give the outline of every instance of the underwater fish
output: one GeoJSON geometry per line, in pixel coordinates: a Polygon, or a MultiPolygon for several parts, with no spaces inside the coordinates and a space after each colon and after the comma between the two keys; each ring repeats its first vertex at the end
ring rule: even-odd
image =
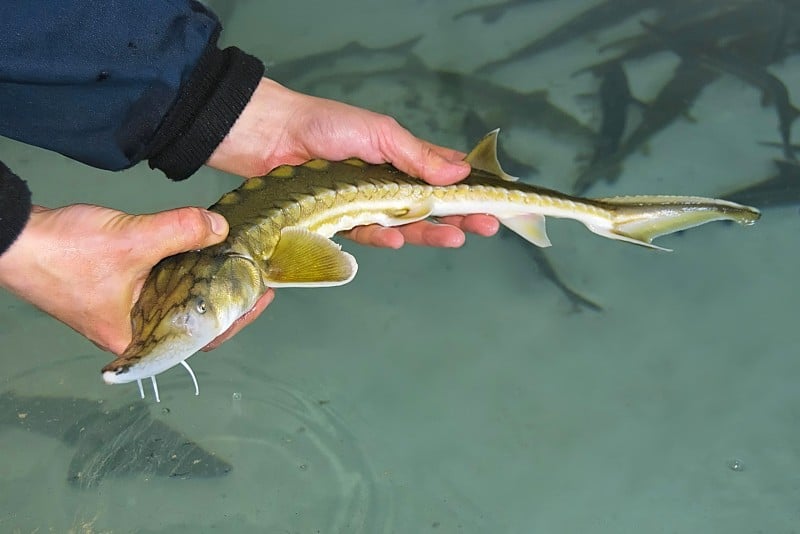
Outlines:
{"type": "Polygon", "coordinates": [[[572,190],[574,194],[582,194],[601,179],[610,182],[615,181],[621,169],[621,163],[628,156],[640,148],[651,138],[678,118],[687,116],[690,107],[705,87],[718,78],[719,74],[701,66],[694,62],[683,61],[676,68],[672,76],[659,91],[655,98],[644,107],[641,120],[637,126],[624,140],[617,150],[603,158],[598,159],[580,173],[574,183],[572,190]]]}
{"type": "Polygon", "coordinates": [[[583,11],[543,36],[539,37],[532,42],[504,57],[485,64],[476,71],[482,74],[489,74],[508,64],[537,54],[566,43],[576,38],[584,36],[588,33],[616,25],[625,19],[660,3],[656,0],[606,0],[583,11]]]}
{"type": "MultiPolygon", "coordinates": [[[[656,29],[651,25],[643,24],[652,36],[661,40],[667,48],[678,54],[682,59],[672,76],[661,88],[655,98],[644,106],[641,119],[638,125],[623,141],[617,151],[606,158],[601,158],[583,170],[576,179],[572,190],[573,194],[583,194],[599,180],[614,181],[621,170],[623,160],[628,156],[645,145],[654,135],[681,117],[688,117],[690,108],[705,88],[720,77],[724,71],[711,66],[708,54],[708,49],[717,50],[727,58],[742,57],[747,64],[754,63],[755,59],[772,53],[772,39],[767,33],[760,31],[745,34],[727,43],[723,49],[707,43],[704,34],[678,38],[662,29],[656,29]]],[[[776,84],[775,91],[778,101],[787,104],[776,106],[784,110],[781,130],[785,152],[792,151],[788,142],[789,126],[794,119],[793,107],[788,101],[788,95],[776,84]]],[[[610,63],[606,62],[587,68],[595,73],[610,63]]],[[[766,81],[767,85],[775,81],[766,81]]]]}
{"type": "Polygon", "coordinates": [[[529,242],[517,234],[502,227],[500,234],[501,238],[505,238],[512,239],[519,242],[524,245],[526,249],[530,254],[540,273],[556,287],[557,287],[572,305],[572,311],[578,312],[587,309],[597,312],[603,311],[603,307],[590,299],[582,295],[571,287],[558,272],[555,266],[542,248],[529,246],[529,242]]]}
{"type": "Polygon", "coordinates": [[[721,50],[717,50],[713,52],[705,52],[698,57],[699,61],[710,67],[737,77],[762,91],[762,103],[766,105],[773,104],[778,117],[779,131],[783,142],[784,156],[788,159],[792,160],[796,159],[791,143],[791,126],[800,114],[800,110],[791,103],[788,89],[781,80],[761,66],[733,56],[721,50]]]}
{"type": "Polygon", "coordinates": [[[545,0],[508,0],[505,2],[481,6],[464,10],[454,15],[452,20],[457,20],[464,17],[474,15],[479,15],[484,23],[492,23],[496,21],[508,11],[512,7],[519,5],[527,5],[545,0]]]}
{"type": "MultiPolygon", "coordinates": [[[[669,35],[669,39],[680,47],[686,48],[698,43],[719,43],[757,32],[775,33],[775,28],[780,26],[782,9],[775,0],[757,0],[743,3],[727,2],[716,4],[708,2],[696,2],[686,3],[676,9],[671,6],[651,25],[660,29],[662,33],[669,35]]],[[[662,36],[656,35],[650,31],[645,31],[636,35],[619,39],[600,46],[598,51],[603,52],[614,50],[621,50],[620,54],[611,60],[616,62],[642,58],[670,48],[662,36]]],[[[771,40],[777,40],[774,35],[771,40]]]]}
{"type": "Polygon", "coordinates": [[[629,128],[628,121],[629,109],[633,103],[646,107],[632,95],[625,69],[620,62],[612,61],[592,70],[593,74],[601,79],[597,96],[600,102],[600,126],[595,137],[594,148],[588,164],[575,181],[575,192],[583,193],[597,179],[613,180],[621,170],[622,156],[619,152],[623,137],[629,128]]]}
{"type": "MultiPolygon", "coordinates": [[[[510,128],[520,128],[532,131],[541,131],[578,147],[591,146],[595,133],[569,113],[552,103],[546,90],[519,91],[469,74],[427,67],[418,57],[407,55],[399,65],[366,72],[361,70],[341,71],[330,74],[311,75],[286,81],[292,87],[314,95],[338,99],[361,105],[368,101],[370,109],[391,115],[409,115],[409,109],[418,109],[431,120],[443,115],[442,121],[451,120],[461,132],[462,120],[452,120],[453,117],[466,117],[470,112],[486,123],[503,124],[510,128]],[[403,102],[403,110],[387,108],[385,99],[368,100],[375,93],[366,91],[358,94],[358,100],[351,100],[351,95],[332,92],[332,88],[337,86],[348,87],[352,93],[362,84],[397,88],[405,87],[414,99],[424,102],[403,102]]],[[[435,129],[440,132],[444,129],[441,123],[435,129]]]]}
{"type": "Polygon", "coordinates": [[[349,42],[343,46],[334,50],[321,52],[285,61],[278,61],[268,66],[267,73],[270,78],[295,85],[301,80],[308,76],[316,77],[346,71],[348,67],[371,70],[373,65],[386,65],[394,60],[401,61],[408,55],[416,44],[422,39],[420,35],[395,44],[384,47],[367,47],[356,41],[349,42]]]}
{"type": "Polygon", "coordinates": [[[791,126],[800,114],[800,109],[796,108],[791,102],[788,90],[783,82],[761,65],[743,56],[721,48],[706,46],[701,49],[687,48],[680,46],[661,30],[652,25],[642,22],[644,27],[670,44],[671,48],[685,59],[696,61],[701,64],[711,69],[734,76],[762,91],[762,105],[773,104],[779,119],[779,131],[784,144],[784,156],[791,160],[795,159],[794,153],[791,147],[791,126]]]}
{"type": "Polygon", "coordinates": [[[473,170],[464,181],[448,186],[434,186],[405,174],[388,164],[374,165],[355,159],[337,162],[316,159],[299,166],[280,166],[265,176],[248,179],[240,188],[226,194],[209,209],[225,216],[231,229],[225,242],[211,247],[166,258],[152,269],[131,312],[133,339],[122,355],[101,369],[103,380],[111,385],[136,381],[143,397],[142,379],[150,378],[158,401],[156,375],[180,363],[189,371],[198,394],[197,380],[185,360],[227,329],[237,318],[246,313],[269,287],[318,287],[343,285],[354,279],[358,262],[330,238],[338,232],[369,223],[395,227],[431,217],[484,212],[496,216],[501,223],[537,246],[550,246],[545,227],[545,216],[575,219],[600,236],[664,250],[652,243],[654,238],[716,220],[730,220],[750,225],[759,218],[759,210],[726,201],[690,196],[638,196],[584,199],[516,181],[502,170],[496,156],[497,129],[482,139],[466,158],[473,170]]]}
{"type": "Polygon", "coordinates": [[[775,160],[774,162],[778,169],[777,174],[745,187],[723,194],[722,198],[736,202],[755,203],[764,208],[770,208],[796,205],[800,204],[800,166],[796,161],[775,160]]]}
{"type": "Polygon", "coordinates": [[[273,65],[267,70],[270,77],[300,92],[347,102],[393,116],[402,116],[407,124],[416,115],[419,121],[415,129],[429,129],[429,134],[463,136],[462,126],[468,115],[479,116],[484,123],[501,124],[508,128],[520,128],[532,131],[542,131],[580,149],[591,147],[596,132],[551,102],[545,90],[522,91],[468,74],[428,66],[411,51],[418,38],[388,47],[368,48],[356,43],[350,43],[332,52],[324,52],[273,65]],[[385,86],[401,94],[393,98],[386,98],[385,86]]]}
{"type": "Polygon", "coordinates": [[[83,489],[95,487],[109,476],[139,476],[153,475],[177,478],[208,477],[222,476],[232,470],[232,465],[210,452],[158,419],[151,417],[149,408],[139,402],[108,411],[102,402],[89,399],[18,395],[12,392],[0,393],[0,427],[16,428],[58,439],[76,450],[68,468],[67,480],[70,484],[83,489]]]}
{"type": "Polygon", "coordinates": [[[633,96],[630,89],[627,75],[621,63],[617,62],[608,65],[606,69],[599,73],[601,80],[598,95],[600,103],[601,117],[601,122],[590,165],[612,158],[618,150],[628,124],[628,113],[630,105],[634,103],[640,103],[633,96]]]}

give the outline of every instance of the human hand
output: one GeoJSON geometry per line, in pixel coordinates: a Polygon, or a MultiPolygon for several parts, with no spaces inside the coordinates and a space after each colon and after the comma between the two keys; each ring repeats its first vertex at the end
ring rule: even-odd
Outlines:
{"type": "MultiPolygon", "coordinates": [[[[436,185],[452,184],[466,177],[470,169],[462,153],[418,139],[390,117],[334,101],[310,96],[292,91],[271,80],[264,78],[236,123],[208,161],[209,166],[246,177],[263,175],[281,164],[297,165],[313,158],[336,160],[356,157],[371,163],[391,163],[402,171],[436,185]]],[[[487,215],[447,216],[440,219],[441,224],[423,221],[395,228],[386,228],[375,225],[354,228],[345,235],[363,244],[398,248],[406,242],[419,245],[458,247],[464,243],[464,231],[486,236],[495,234],[499,225],[496,219],[487,215]]]]}
{"type": "MultiPolygon", "coordinates": [[[[79,204],[56,209],[35,206],[28,223],[20,236],[0,258],[0,285],[76,330],[102,348],[120,355],[132,339],[130,312],[152,267],[167,256],[216,244],[226,237],[229,227],[223,217],[199,208],[181,208],[149,215],[132,215],[98,206],[79,204]]],[[[258,315],[272,299],[274,294],[270,289],[249,313],[211,344],[217,346],[258,315]]]]}

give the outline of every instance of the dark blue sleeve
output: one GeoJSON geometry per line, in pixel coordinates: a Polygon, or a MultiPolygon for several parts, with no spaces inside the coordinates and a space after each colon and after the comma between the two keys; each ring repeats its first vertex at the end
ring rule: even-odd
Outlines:
{"type": "Polygon", "coordinates": [[[145,159],[174,179],[184,178],[199,168],[227,132],[246,104],[264,70],[259,61],[234,48],[219,50],[215,44],[221,28],[216,16],[195,0],[1,0],[0,5],[0,135],[52,150],[95,167],[115,170],[125,168],[145,159]],[[199,137],[200,150],[192,137],[199,137]]]}

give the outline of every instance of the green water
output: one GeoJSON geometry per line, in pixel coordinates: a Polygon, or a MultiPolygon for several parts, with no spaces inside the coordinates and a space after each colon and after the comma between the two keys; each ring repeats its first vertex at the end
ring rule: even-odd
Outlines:
{"type": "MultiPolygon", "coordinates": [[[[800,474],[797,310],[800,218],[796,206],[768,209],[754,228],[714,224],[660,241],[674,253],[660,253],[605,240],[572,223],[552,221],[548,257],[569,285],[605,308],[577,312],[563,294],[540,273],[525,246],[511,239],[470,237],[462,250],[376,250],[342,242],[360,261],[358,278],[344,288],[283,290],[259,320],[215,352],[198,354],[190,360],[201,387],[197,398],[187,373],[178,367],[158,377],[162,403],[138,399],[137,387],[103,385],[99,370],[111,357],[57,322],[5,294],[0,294],[1,390],[19,395],[100,400],[110,409],[142,401],[153,417],[233,467],[219,477],[108,476],[83,489],[68,482],[76,444],[20,428],[14,407],[2,406],[0,441],[0,532],[540,533],[789,533],[799,529],[800,474]]],[[[504,67],[484,79],[521,93],[547,89],[552,103],[574,116],[579,126],[523,120],[525,106],[451,80],[440,71],[467,73],[520,47],[590,4],[582,1],[535,2],[511,8],[494,22],[452,16],[475,2],[347,0],[323,5],[311,1],[226,3],[224,40],[261,56],[289,86],[392,114],[420,136],[465,150],[476,140],[465,135],[464,113],[490,109],[510,156],[540,169],[530,180],[567,191],[590,145],[580,128],[597,128],[596,104],[582,95],[596,90],[597,80],[571,72],[597,59],[597,45],[638,30],[635,19],[504,67]],[[301,71],[281,71],[290,61],[338,50],[335,61],[301,65],[301,71]],[[354,40],[376,50],[417,38],[412,46],[378,53],[341,48],[354,40]],[[410,52],[425,62],[422,68],[405,65],[410,52]]],[[[692,120],[679,118],[628,159],[616,184],[597,183],[590,195],[654,193],[715,195],[768,176],[778,151],[756,143],[777,138],[775,113],[759,104],[758,93],[735,78],[723,77],[706,88],[691,109],[692,120]]],[[[50,153],[0,139],[1,159],[30,183],[36,203],[51,206],[87,201],[137,213],[211,203],[239,180],[205,168],[185,184],[171,183],[142,165],[118,175],[90,169],[50,153]]],[[[627,65],[634,94],[652,99],[677,61],[666,51],[627,65]]],[[[800,87],[800,60],[794,56],[770,68],[790,89],[800,87]]]]}

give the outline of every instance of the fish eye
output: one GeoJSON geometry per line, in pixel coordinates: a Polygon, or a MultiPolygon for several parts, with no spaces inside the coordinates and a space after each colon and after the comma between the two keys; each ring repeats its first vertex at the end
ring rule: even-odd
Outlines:
{"type": "Polygon", "coordinates": [[[202,298],[198,298],[195,303],[195,307],[196,311],[200,314],[204,314],[207,310],[207,306],[206,301],[202,298]]]}

